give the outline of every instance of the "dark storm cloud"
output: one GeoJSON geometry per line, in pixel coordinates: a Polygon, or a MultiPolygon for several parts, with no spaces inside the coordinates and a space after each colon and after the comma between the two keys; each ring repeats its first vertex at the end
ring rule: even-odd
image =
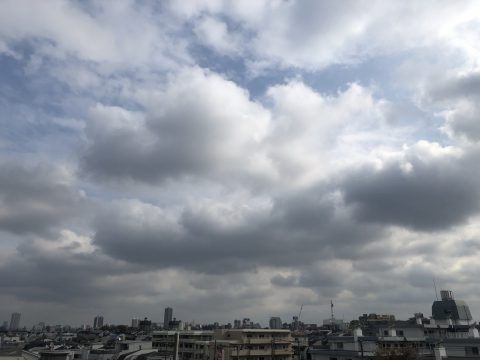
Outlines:
{"type": "Polygon", "coordinates": [[[432,231],[443,230],[464,222],[479,209],[479,188],[476,179],[477,171],[465,160],[452,158],[432,159],[424,161],[415,156],[409,158],[411,169],[405,169],[400,162],[392,161],[379,170],[367,166],[348,172],[343,179],[341,187],[343,191],[346,204],[353,206],[355,215],[359,220],[387,224],[392,224],[402,226],[421,231],[432,231]]]}
{"type": "Polygon", "coordinates": [[[35,233],[46,234],[67,220],[82,213],[86,206],[86,202],[80,192],[67,182],[65,176],[60,169],[48,164],[40,164],[31,166],[12,162],[0,162],[0,229],[19,234],[35,233]]]}

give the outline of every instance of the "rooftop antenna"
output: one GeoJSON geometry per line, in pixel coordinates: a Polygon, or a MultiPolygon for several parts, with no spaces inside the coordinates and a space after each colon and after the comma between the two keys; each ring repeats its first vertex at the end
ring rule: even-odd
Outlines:
{"type": "Polygon", "coordinates": [[[433,282],[434,288],[436,299],[438,302],[438,296],[436,284],[435,278],[433,278],[433,282]]]}

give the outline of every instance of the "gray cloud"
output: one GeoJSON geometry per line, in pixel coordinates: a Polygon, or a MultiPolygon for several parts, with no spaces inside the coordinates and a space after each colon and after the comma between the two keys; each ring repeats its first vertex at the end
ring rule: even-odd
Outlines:
{"type": "Polygon", "coordinates": [[[401,162],[392,161],[379,170],[367,166],[346,173],[341,186],[346,204],[353,206],[355,215],[359,220],[393,224],[423,231],[433,231],[445,229],[464,222],[479,210],[479,189],[469,163],[455,158],[432,159],[425,161],[417,157],[408,157],[408,169],[403,168],[401,162]]]}
{"type": "Polygon", "coordinates": [[[480,109],[478,105],[480,98],[480,74],[476,71],[460,75],[448,76],[438,82],[434,82],[428,85],[424,95],[426,101],[437,108],[440,108],[446,119],[446,124],[445,129],[454,136],[467,139],[471,141],[475,142],[480,140],[480,123],[478,120],[480,117],[480,109]]]}
{"type": "Polygon", "coordinates": [[[205,272],[216,272],[219,268],[224,272],[252,271],[261,266],[294,266],[299,263],[306,264],[331,256],[350,258],[355,257],[364,245],[376,239],[383,231],[377,225],[361,224],[351,219],[347,213],[343,214],[328,195],[328,188],[318,187],[275,199],[273,208],[261,206],[257,208],[238,205],[231,206],[221,202],[186,208],[178,213],[174,213],[155,206],[133,202],[118,203],[102,215],[97,217],[95,243],[109,255],[133,263],[148,264],[154,268],[177,267],[205,272]],[[316,191],[318,195],[311,195],[316,191]]]}
{"type": "Polygon", "coordinates": [[[0,229],[19,234],[26,234],[30,233],[47,234],[68,220],[83,213],[87,205],[86,200],[70,181],[66,172],[59,168],[46,163],[35,165],[24,165],[10,161],[4,162],[0,163],[0,229]]]}

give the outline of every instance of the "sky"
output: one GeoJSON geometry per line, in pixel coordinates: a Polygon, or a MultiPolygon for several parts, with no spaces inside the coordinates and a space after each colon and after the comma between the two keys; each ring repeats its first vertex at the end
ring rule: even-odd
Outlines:
{"type": "Polygon", "coordinates": [[[333,298],[335,315],[350,320],[364,313],[393,314],[403,320],[419,311],[430,317],[435,289],[449,289],[470,305],[475,320],[480,314],[478,273],[480,269],[480,167],[480,1],[303,0],[62,1],[4,0],[0,4],[0,320],[8,320],[14,310],[22,313],[21,325],[92,323],[95,315],[102,314],[107,323],[128,324],[133,317],[162,321],[164,307],[171,306],[177,319],[195,323],[228,322],[247,317],[266,326],[270,315],[290,322],[304,304],[301,320],[312,324],[330,317],[330,302],[333,298]]]}

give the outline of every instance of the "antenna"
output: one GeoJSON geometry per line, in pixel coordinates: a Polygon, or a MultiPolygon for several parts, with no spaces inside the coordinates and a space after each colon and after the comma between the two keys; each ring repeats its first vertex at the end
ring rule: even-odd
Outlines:
{"type": "Polygon", "coordinates": [[[438,302],[438,295],[437,291],[435,278],[433,278],[433,282],[434,288],[436,299],[438,302]]]}

